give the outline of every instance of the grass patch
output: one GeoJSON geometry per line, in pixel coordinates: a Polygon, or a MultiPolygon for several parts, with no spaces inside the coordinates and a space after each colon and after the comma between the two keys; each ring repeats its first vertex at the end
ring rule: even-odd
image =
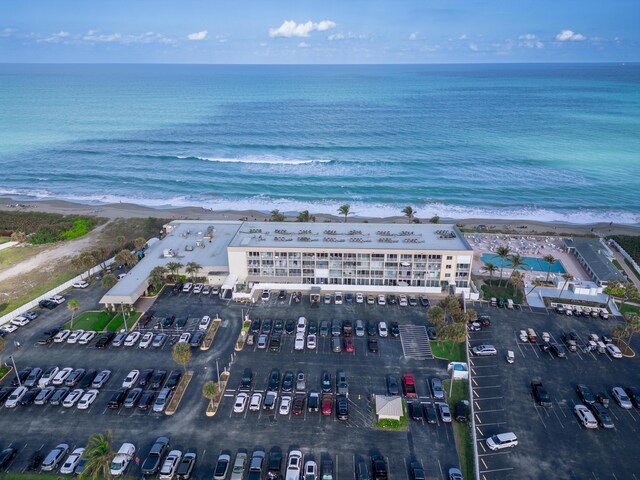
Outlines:
{"type": "Polygon", "coordinates": [[[499,298],[512,299],[517,304],[522,304],[524,295],[521,288],[517,288],[514,296],[514,291],[513,286],[508,284],[506,278],[503,279],[501,285],[499,280],[485,280],[484,284],[481,287],[482,292],[485,299],[489,299],[493,297],[499,298]]]}
{"type": "Polygon", "coordinates": [[[640,308],[633,305],[626,304],[622,304],[619,308],[619,311],[623,314],[625,313],[640,314],[640,308]]]}
{"type": "Polygon", "coordinates": [[[619,270],[623,272],[624,272],[623,268],[620,264],[616,259],[612,259],[612,262],[615,267],[619,270]]]}
{"type": "Polygon", "coordinates": [[[0,379],[1,379],[10,371],[11,367],[3,365],[1,366],[0,367],[0,379]]]}
{"type": "Polygon", "coordinates": [[[56,474],[32,473],[18,473],[12,472],[8,473],[0,474],[0,479],[5,480],[57,480],[68,477],[56,474]]]}
{"type": "MultiPolygon", "coordinates": [[[[117,315],[113,319],[106,327],[106,331],[116,331],[120,329],[125,327],[123,317],[121,313],[117,315]]],[[[126,326],[128,330],[137,322],[140,317],[142,312],[133,312],[127,315],[126,320],[126,326]]]]}
{"type": "Polygon", "coordinates": [[[10,267],[36,255],[49,247],[44,246],[34,246],[28,245],[18,247],[6,248],[0,251],[0,269],[5,269],[10,267]]]}
{"type": "Polygon", "coordinates": [[[431,349],[434,356],[441,359],[458,362],[467,362],[467,351],[464,342],[443,341],[445,342],[430,341],[431,349]]]}
{"type": "Polygon", "coordinates": [[[188,387],[193,376],[192,371],[187,373],[183,374],[177,386],[175,391],[168,404],[165,410],[165,415],[173,415],[176,411],[188,387]]]}
{"type": "MultiPolygon", "coordinates": [[[[104,311],[86,311],[76,316],[73,321],[73,330],[86,330],[103,331],[108,324],[113,320],[114,313],[104,311]]],[[[70,321],[64,324],[64,329],[71,329],[71,323],[70,321]]]]}
{"type": "Polygon", "coordinates": [[[628,267],[629,267],[636,277],[636,278],[640,280],[640,272],[638,272],[634,266],[630,261],[625,258],[624,260],[628,267]]]}
{"type": "Polygon", "coordinates": [[[9,237],[0,236],[0,244],[6,243],[12,240],[11,239],[10,237],[9,237]]]}
{"type": "Polygon", "coordinates": [[[398,431],[408,431],[408,421],[406,411],[406,405],[404,399],[402,402],[403,415],[399,420],[385,419],[379,420],[375,420],[375,401],[373,406],[374,428],[377,428],[385,430],[398,431]]]}
{"type": "MultiPolygon", "coordinates": [[[[463,478],[474,478],[474,462],[473,439],[471,429],[471,422],[459,422],[455,421],[452,423],[455,441],[461,468],[463,474],[463,478]]],[[[457,402],[463,400],[468,400],[469,396],[468,382],[465,380],[457,380],[453,382],[453,388],[450,396],[449,393],[451,386],[451,380],[444,380],[443,387],[448,397],[448,403],[452,412],[454,411],[454,407],[457,402]]]]}

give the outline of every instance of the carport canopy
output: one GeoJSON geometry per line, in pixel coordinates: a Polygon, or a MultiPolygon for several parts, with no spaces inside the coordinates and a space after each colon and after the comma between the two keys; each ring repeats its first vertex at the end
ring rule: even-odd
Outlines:
{"type": "Polygon", "coordinates": [[[226,278],[222,285],[221,290],[235,290],[235,286],[238,280],[238,276],[236,274],[230,273],[226,278]]]}

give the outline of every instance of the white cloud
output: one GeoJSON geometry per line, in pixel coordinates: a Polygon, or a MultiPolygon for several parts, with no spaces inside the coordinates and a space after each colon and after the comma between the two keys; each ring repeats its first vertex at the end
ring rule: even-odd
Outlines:
{"type": "Polygon", "coordinates": [[[478,47],[477,44],[473,43],[471,43],[467,46],[473,51],[476,52],[478,51],[478,47]]]}
{"type": "Polygon", "coordinates": [[[529,48],[534,48],[539,49],[544,48],[544,43],[537,39],[536,35],[527,33],[518,37],[521,41],[518,44],[518,46],[529,48]]]}
{"type": "Polygon", "coordinates": [[[203,31],[192,33],[187,35],[187,39],[191,41],[201,41],[206,39],[209,31],[205,30],[203,31]]]}
{"type": "Polygon", "coordinates": [[[413,41],[418,40],[419,32],[412,32],[409,37],[409,40],[413,41]]]}
{"type": "Polygon", "coordinates": [[[441,49],[440,45],[436,45],[438,44],[434,45],[423,45],[419,47],[419,50],[425,52],[435,52],[441,49]]]}
{"type": "Polygon", "coordinates": [[[228,37],[221,35],[216,35],[215,39],[220,43],[226,43],[228,41],[228,37]]]}
{"type": "Polygon", "coordinates": [[[337,32],[339,33],[332,34],[327,37],[328,40],[331,41],[352,40],[353,39],[368,39],[367,35],[359,34],[357,34],[350,32],[345,33],[341,32],[337,32]]]}
{"type": "Polygon", "coordinates": [[[306,42],[302,41],[304,42],[300,42],[297,46],[299,48],[308,48],[309,46],[306,42]]]}
{"type": "Polygon", "coordinates": [[[317,23],[310,21],[299,24],[292,20],[285,20],[281,26],[275,29],[273,28],[269,29],[269,37],[283,37],[287,38],[296,37],[308,37],[312,31],[325,31],[336,27],[336,23],[328,20],[324,20],[317,23]]]}
{"type": "Polygon", "coordinates": [[[15,29],[7,27],[8,28],[4,28],[0,33],[0,37],[5,37],[3,38],[11,37],[16,31],[15,29]]]}
{"type": "Polygon", "coordinates": [[[459,36],[458,39],[459,40],[464,40],[468,39],[467,35],[465,34],[463,34],[459,36]]]}
{"type": "Polygon", "coordinates": [[[58,43],[63,41],[69,37],[70,36],[69,32],[61,31],[48,36],[37,40],[38,43],[58,43]]]}
{"type": "Polygon", "coordinates": [[[268,44],[265,42],[263,42],[259,44],[261,47],[267,47],[268,44]]]}
{"type": "Polygon", "coordinates": [[[577,33],[567,29],[562,31],[556,35],[555,39],[560,42],[571,41],[582,41],[587,40],[585,36],[579,33],[577,33]]]}
{"type": "Polygon", "coordinates": [[[540,41],[536,41],[535,44],[535,48],[540,49],[544,48],[544,43],[540,41]]]}
{"type": "Polygon", "coordinates": [[[178,42],[174,39],[151,31],[137,35],[116,33],[106,34],[102,34],[95,30],[91,30],[81,37],[82,40],[92,43],[119,43],[127,45],[132,44],[146,44],[157,43],[167,45],[176,45],[178,42]]]}
{"type": "Polygon", "coordinates": [[[533,40],[537,37],[533,34],[531,34],[527,33],[529,34],[520,35],[518,38],[521,40],[533,40]]]}

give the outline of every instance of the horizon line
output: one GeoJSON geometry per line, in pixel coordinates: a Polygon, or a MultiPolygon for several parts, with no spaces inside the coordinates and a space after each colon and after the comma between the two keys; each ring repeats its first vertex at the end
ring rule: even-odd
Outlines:
{"type": "Polygon", "coordinates": [[[536,62],[497,62],[493,61],[489,62],[456,62],[422,63],[395,63],[391,62],[385,63],[203,63],[155,62],[4,62],[0,61],[0,65],[174,65],[197,66],[440,66],[463,65],[614,65],[618,64],[623,65],[631,65],[640,64],[640,60],[634,60],[630,61],[622,60],[616,61],[604,61],[600,62],[596,61],[589,62],[583,61],[558,61],[536,62]]]}

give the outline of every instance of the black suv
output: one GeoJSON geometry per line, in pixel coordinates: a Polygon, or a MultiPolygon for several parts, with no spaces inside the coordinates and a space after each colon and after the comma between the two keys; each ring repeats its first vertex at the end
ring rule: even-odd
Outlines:
{"type": "Polygon", "coordinates": [[[50,300],[42,300],[39,302],[39,306],[42,308],[50,309],[51,310],[57,307],[58,305],[57,303],[50,300]]]}
{"type": "Polygon", "coordinates": [[[338,420],[348,420],[349,416],[348,407],[348,400],[346,396],[342,395],[338,395],[336,398],[336,412],[338,420]]]}
{"type": "Polygon", "coordinates": [[[115,336],[115,332],[111,332],[101,336],[97,341],[95,345],[96,349],[102,349],[106,348],[108,344],[112,341],[115,336]]]}
{"type": "Polygon", "coordinates": [[[372,474],[373,480],[385,480],[388,478],[387,467],[385,459],[380,455],[375,455],[371,457],[372,469],[372,474]]]}
{"type": "Polygon", "coordinates": [[[156,475],[162,464],[162,462],[169,449],[169,439],[166,437],[159,437],[152,446],[149,454],[142,464],[141,470],[143,475],[156,475]]]}
{"type": "Polygon", "coordinates": [[[171,390],[175,390],[180,380],[182,375],[180,372],[176,371],[171,373],[165,385],[165,387],[170,389],[171,390]]]}
{"type": "Polygon", "coordinates": [[[280,371],[277,369],[273,369],[270,374],[268,382],[268,386],[267,391],[278,391],[280,386],[280,371]]]}
{"type": "Polygon", "coordinates": [[[153,389],[157,389],[161,388],[162,385],[167,374],[167,371],[161,369],[156,372],[153,376],[149,383],[150,383],[150,388],[153,389]]]}

